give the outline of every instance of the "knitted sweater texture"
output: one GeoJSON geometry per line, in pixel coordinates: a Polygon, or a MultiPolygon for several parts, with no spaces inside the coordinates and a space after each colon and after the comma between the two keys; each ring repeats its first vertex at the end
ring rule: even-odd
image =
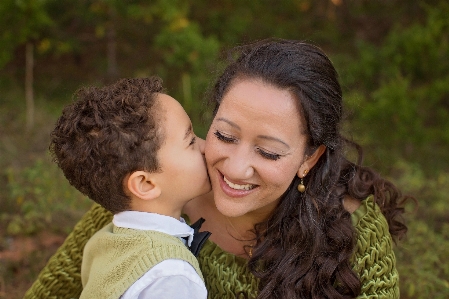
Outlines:
{"type": "Polygon", "coordinates": [[[135,282],[154,266],[163,261],[169,259],[181,259],[191,264],[202,279],[202,275],[197,260],[184,244],[176,237],[160,232],[149,230],[140,230],[118,227],[110,223],[93,235],[93,236],[87,243],[84,249],[81,271],[81,277],[83,288],[80,299],[91,298],[117,299],[135,282]]]}
{"type": "MultiPolygon", "coordinates": [[[[392,245],[392,240],[388,230],[388,224],[374,200],[373,195],[362,201],[361,206],[350,217],[358,235],[353,260],[353,266],[360,277],[362,285],[361,294],[356,298],[361,299],[399,299],[399,277],[396,267],[396,261],[392,245]]],[[[50,299],[63,298],[78,298],[82,288],[80,274],[82,251],[88,239],[98,230],[111,221],[112,215],[98,205],[94,205],[83,217],[63,244],[49,261],[32,286],[25,295],[24,299],[35,298],[46,298],[50,299]]],[[[199,255],[199,262],[201,270],[204,276],[209,298],[256,298],[258,281],[248,270],[246,266],[246,260],[226,252],[208,239],[199,255]]]]}

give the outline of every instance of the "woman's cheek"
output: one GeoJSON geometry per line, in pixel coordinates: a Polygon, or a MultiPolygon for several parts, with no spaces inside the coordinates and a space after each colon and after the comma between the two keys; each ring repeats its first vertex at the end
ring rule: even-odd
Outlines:
{"type": "Polygon", "coordinates": [[[288,188],[288,187],[296,175],[296,168],[292,167],[292,164],[288,162],[284,162],[286,163],[280,163],[275,167],[269,167],[267,170],[267,177],[269,174],[269,181],[271,181],[273,185],[275,185],[279,187],[283,187],[286,186],[285,189],[288,188]]]}
{"type": "Polygon", "coordinates": [[[207,165],[212,167],[218,162],[226,160],[226,158],[232,155],[233,154],[233,150],[232,146],[229,145],[218,140],[216,140],[215,136],[213,136],[208,139],[210,140],[206,142],[205,151],[205,157],[207,165]]]}
{"type": "Polygon", "coordinates": [[[207,139],[206,138],[205,152],[205,156],[206,162],[208,166],[213,164],[213,160],[215,159],[215,155],[217,154],[217,149],[214,149],[217,147],[214,145],[214,141],[210,141],[209,135],[207,139]]]}

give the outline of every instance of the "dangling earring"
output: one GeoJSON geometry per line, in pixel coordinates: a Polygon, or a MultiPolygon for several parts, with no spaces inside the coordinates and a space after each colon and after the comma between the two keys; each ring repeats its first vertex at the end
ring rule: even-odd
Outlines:
{"type": "Polygon", "coordinates": [[[303,181],[304,178],[308,172],[307,168],[306,170],[304,170],[303,176],[301,178],[300,184],[298,184],[297,188],[300,193],[304,193],[306,188],[303,181]]]}

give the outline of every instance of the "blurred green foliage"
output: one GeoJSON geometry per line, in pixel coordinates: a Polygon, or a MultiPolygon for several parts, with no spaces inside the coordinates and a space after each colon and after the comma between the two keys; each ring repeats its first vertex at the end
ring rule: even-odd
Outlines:
{"type": "Polygon", "coordinates": [[[11,235],[29,235],[50,227],[56,232],[68,233],[67,227],[57,225],[67,221],[67,218],[77,219],[81,214],[75,211],[85,211],[91,206],[92,202],[87,198],[72,188],[55,164],[48,159],[37,159],[33,165],[22,169],[6,168],[7,185],[6,183],[7,198],[6,203],[10,206],[4,212],[0,214],[2,222],[8,223],[6,230],[6,234],[11,235]]]}
{"type": "Polygon", "coordinates": [[[382,168],[388,170],[400,156],[403,160],[419,163],[427,174],[432,174],[437,169],[447,170],[448,163],[441,163],[447,161],[449,144],[449,62],[447,58],[449,54],[449,3],[443,1],[438,7],[422,6],[427,13],[427,18],[423,24],[417,23],[405,28],[398,26],[394,27],[379,47],[362,41],[358,42],[358,56],[355,63],[350,63],[345,71],[347,88],[348,107],[352,112],[351,126],[355,128],[353,132],[357,139],[363,140],[364,145],[375,152],[378,157],[382,157],[382,168]]]}
{"type": "Polygon", "coordinates": [[[419,206],[407,205],[408,236],[396,249],[401,280],[401,298],[449,298],[449,263],[445,260],[449,253],[449,209],[447,204],[449,177],[449,44],[449,5],[446,1],[296,0],[276,1],[272,0],[252,1],[224,0],[220,1],[142,0],[82,0],[78,1],[60,0],[16,1],[0,1],[0,32],[0,180],[4,186],[0,192],[0,236],[32,235],[46,229],[67,233],[91,202],[69,185],[48,155],[49,133],[63,106],[70,102],[72,93],[82,85],[107,83],[120,77],[160,75],[169,94],[179,100],[191,117],[196,133],[204,138],[211,117],[210,110],[204,105],[205,93],[212,85],[221,66],[219,59],[221,51],[233,46],[265,37],[276,37],[306,40],[320,46],[327,52],[339,71],[344,92],[347,117],[343,127],[345,134],[364,146],[365,165],[375,168],[398,185],[403,191],[416,197],[419,206]],[[25,131],[24,70],[24,45],[28,41],[35,45],[35,73],[36,127],[30,132],[25,131]]]}
{"type": "Polygon", "coordinates": [[[3,28],[0,34],[0,43],[2,47],[0,51],[0,68],[4,66],[13,56],[15,48],[20,45],[29,40],[33,40],[41,38],[41,33],[48,27],[53,25],[51,20],[47,11],[47,0],[41,0],[37,1],[31,0],[24,0],[20,1],[10,0],[3,0],[0,6],[0,28],[3,28]],[[8,30],[4,30],[4,28],[8,28],[8,30]]]}
{"type": "Polygon", "coordinates": [[[410,205],[408,223],[409,228],[408,237],[396,250],[398,265],[401,281],[401,298],[424,298],[428,297],[441,299],[449,297],[449,264],[446,257],[449,256],[449,228],[447,200],[448,194],[446,187],[449,183],[449,171],[439,172],[437,176],[427,177],[418,165],[401,162],[395,165],[396,177],[396,182],[405,192],[415,195],[419,200],[419,206],[413,212],[410,205]]]}

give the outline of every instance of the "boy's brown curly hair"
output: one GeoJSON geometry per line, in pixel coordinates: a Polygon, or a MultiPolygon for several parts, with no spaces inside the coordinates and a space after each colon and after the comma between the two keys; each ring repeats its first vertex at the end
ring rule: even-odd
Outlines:
{"type": "Polygon", "coordinates": [[[162,81],[159,77],[144,78],[122,79],[111,85],[102,87],[87,87],[79,89],[74,96],[74,102],[64,108],[51,135],[51,140],[49,148],[54,160],[62,170],[65,176],[71,184],[81,192],[113,213],[124,211],[130,208],[130,197],[125,194],[123,181],[126,175],[138,170],[153,172],[160,171],[157,158],[157,153],[164,137],[162,128],[157,123],[162,120],[161,113],[158,108],[157,93],[163,92],[162,81]]]}

